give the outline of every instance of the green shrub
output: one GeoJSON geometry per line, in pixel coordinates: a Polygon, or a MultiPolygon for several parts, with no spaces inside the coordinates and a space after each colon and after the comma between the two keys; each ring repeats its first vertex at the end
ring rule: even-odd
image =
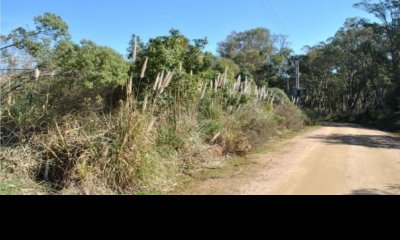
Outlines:
{"type": "Polygon", "coordinates": [[[185,139],[184,139],[175,132],[174,130],[170,129],[160,128],[158,131],[157,145],[160,146],[169,146],[176,150],[177,151],[183,148],[185,144],[185,139]]]}
{"type": "Polygon", "coordinates": [[[281,125],[287,129],[292,130],[298,130],[304,127],[305,123],[305,122],[307,118],[303,112],[293,104],[289,102],[278,106],[275,110],[276,114],[281,117],[278,121],[279,121],[281,125]]]}
{"type": "Polygon", "coordinates": [[[273,113],[269,111],[264,110],[262,107],[263,103],[255,107],[245,106],[243,110],[236,114],[241,125],[241,129],[246,136],[247,136],[249,140],[253,145],[257,145],[263,143],[271,137],[275,135],[278,127],[278,123],[275,118],[273,113]]]}
{"type": "Polygon", "coordinates": [[[215,136],[222,131],[222,127],[220,123],[220,122],[213,120],[203,120],[199,125],[198,130],[201,134],[201,135],[205,140],[206,142],[210,142],[213,138],[215,136]]]}

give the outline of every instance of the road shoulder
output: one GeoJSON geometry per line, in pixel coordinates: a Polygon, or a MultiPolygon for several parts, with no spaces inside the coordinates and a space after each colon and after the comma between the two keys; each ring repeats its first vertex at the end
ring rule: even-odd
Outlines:
{"type": "Polygon", "coordinates": [[[265,173],[269,174],[268,178],[272,178],[276,169],[278,164],[275,160],[289,151],[291,151],[291,146],[295,144],[297,139],[306,136],[319,129],[321,126],[314,126],[308,127],[300,131],[284,133],[281,137],[275,138],[254,150],[246,156],[232,158],[227,160],[220,166],[215,168],[202,170],[190,176],[182,176],[177,187],[173,191],[166,193],[173,195],[233,195],[248,194],[246,188],[256,182],[259,177],[265,179],[265,173]]]}

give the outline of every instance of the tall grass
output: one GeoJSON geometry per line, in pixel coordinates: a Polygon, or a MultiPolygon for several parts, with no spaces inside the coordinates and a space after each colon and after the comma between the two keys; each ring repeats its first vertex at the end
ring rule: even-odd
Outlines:
{"type": "MultiPolygon", "coordinates": [[[[60,115],[58,105],[64,101],[69,101],[61,90],[57,91],[51,83],[54,76],[40,77],[35,70],[36,86],[26,85],[23,90],[10,95],[11,99],[2,100],[1,121],[2,167],[7,166],[7,172],[18,172],[40,182],[49,183],[54,190],[73,189],[82,194],[102,194],[110,192],[122,194],[143,193],[153,193],[165,190],[174,185],[177,177],[203,167],[210,162],[227,154],[244,154],[254,146],[264,142],[274,135],[279,128],[298,129],[303,126],[303,116],[290,102],[276,91],[263,87],[259,88],[250,80],[246,78],[228,79],[228,70],[212,79],[199,82],[194,98],[189,107],[180,100],[180,89],[172,88],[175,74],[174,70],[160,72],[151,87],[134,91],[134,81],[141,81],[145,75],[148,59],[146,58],[139,79],[129,78],[124,88],[126,92],[121,95],[119,105],[112,111],[95,111],[88,107],[86,110],[70,111],[60,115]],[[44,77],[46,84],[40,84],[44,77]],[[215,147],[222,151],[212,151],[215,147]]],[[[191,78],[193,74],[185,76],[191,78]]]]}

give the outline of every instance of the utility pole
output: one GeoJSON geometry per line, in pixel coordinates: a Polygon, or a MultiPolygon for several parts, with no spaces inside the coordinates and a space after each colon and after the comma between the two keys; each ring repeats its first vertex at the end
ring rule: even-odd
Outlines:
{"type": "Polygon", "coordinates": [[[299,91],[300,89],[300,67],[299,60],[297,60],[296,63],[296,90],[299,91]]]}
{"type": "Polygon", "coordinates": [[[290,94],[290,80],[291,79],[287,78],[287,93],[290,94]]]}
{"type": "Polygon", "coordinates": [[[294,102],[297,106],[299,104],[301,96],[300,79],[300,64],[299,60],[296,60],[296,85],[294,97],[294,102]]]}

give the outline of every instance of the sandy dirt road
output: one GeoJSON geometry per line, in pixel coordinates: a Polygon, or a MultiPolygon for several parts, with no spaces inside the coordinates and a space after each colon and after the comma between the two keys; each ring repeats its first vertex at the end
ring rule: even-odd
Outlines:
{"type": "Polygon", "coordinates": [[[400,194],[400,141],[389,133],[363,128],[357,125],[345,124],[324,124],[324,126],[318,129],[282,143],[278,150],[267,153],[253,155],[249,157],[253,164],[241,167],[236,173],[232,173],[227,177],[202,181],[178,194],[193,194],[206,195],[210,194],[247,195],[383,195],[400,194]]]}

